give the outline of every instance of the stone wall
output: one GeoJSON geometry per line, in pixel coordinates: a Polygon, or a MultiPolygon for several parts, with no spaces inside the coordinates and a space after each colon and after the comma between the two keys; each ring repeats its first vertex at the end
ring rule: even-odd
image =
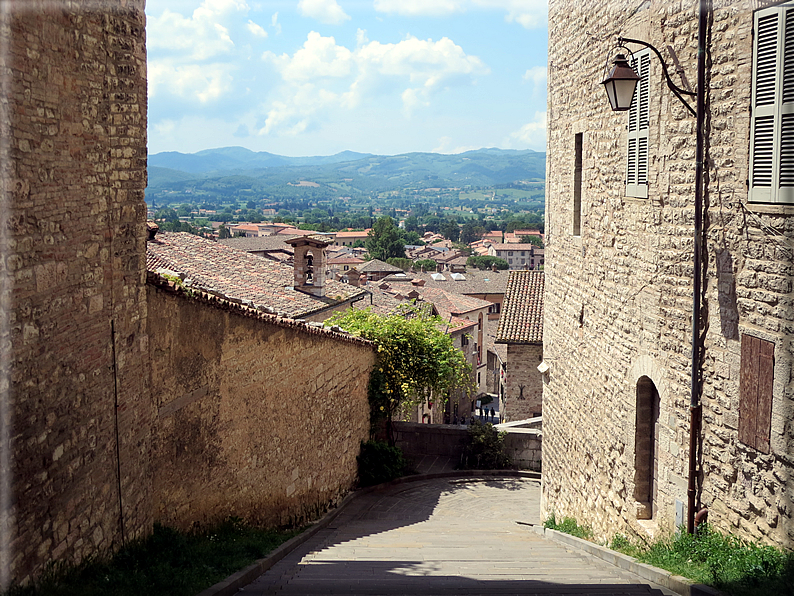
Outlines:
{"type": "MultiPolygon", "coordinates": [[[[410,422],[394,422],[396,444],[408,458],[419,459],[423,457],[433,456],[448,458],[453,462],[460,462],[468,439],[468,428],[464,426],[450,425],[422,424],[410,422]]],[[[505,439],[505,447],[513,462],[515,469],[541,471],[542,447],[542,431],[535,429],[505,429],[507,435],[505,439]]]]}
{"type": "Polygon", "coordinates": [[[116,546],[151,529],[151,495],[148,489],[150,404],[148,392],[144,247],[146,210],[142,194],[146,183],[146,69],[144,0],[128,0],[88,5],[32,0],[14,3],[4,10],[1,29],[3,100],[0,104],[2,188],[0,238],[2,253],[2,364],[0,428],[0,589],[13,578],[21,581],[38,572],[48,559],[79,559],[116,546]]]}
{"type": "Polygon", "coordinates": [[[176,292],[153,283],[148,285],[152,396],[157,413],[153,445],[154,520],[181,528],[213,522],[231,515],[266,524],[300,523],[312,518],[346,493],[355,482],[360,441],[369,437],[369,409],[366,387],[375,356],[369,342],[176,292]]]}
{"type": "Polygon", "coordinates": [[[543,359],[543,345],[515,344],[507,344],[507,361],[505,379],[505,392],[504,407],[500,414],[504,422],[528,419],[542,414],[543,386],[542,376],[537,367],[543,359]]]}
{"type": "MultiPolygon", "coordinates": [[[[697,4],[661,0],[601,3],[591,0],[551,0],[549,8],[549,84],[544,359],[551,366],[544,394],[544,448],[543,514],[571,515],[594,527],[598,539],[629,531],[645,536],[673,530],[678,502],[686,506],[692,314],[695,120],[664,85],[658,58],[651,60],[649,199],[636,199],[624,196],[627,114],[610,112],[602,86],[606,56],[617,35],[646,40],[661,49],[671,65],[667,45],[672,46],[691,86],[696,84],[697,4]],[[652,519],[644,520],[636,496],[635,430],[637,394],[650,380],[659,393],[659,413],[655,431],[657,478],[652,519]],[[581,235],[573,235],[575,135],[582,134],[581,235]]],[[[711,510],[709,521],[725,531],[785,546],[794,545],[792,429],[792,300],[794,208],[747,204],[753,5],[750,1],[714,2],[707,65],[707,181],[704,218],[708,272],[704,289],[705,354],[703,368],[703,480],[697,498],[711,510]],[[775,343],[774,388],[770,454],[762,453],[738,441],[740,338],[746,333],[775,343]]]]}

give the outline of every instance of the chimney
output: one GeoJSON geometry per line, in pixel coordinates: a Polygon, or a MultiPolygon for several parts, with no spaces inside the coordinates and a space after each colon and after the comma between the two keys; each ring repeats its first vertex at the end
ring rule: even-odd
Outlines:
{"type": "Polygon", "coordinates": [[[357,268],[353,267],[348,270],[347,274],[348,280],[348,284],[356,287],[360,287],[360,273],[355,269],[357,268]]]}
{"type": "Polygon", "coordinates": [[[148,236],[147,241],[151,241],[155,239],[155,237],[159,230],[159,226],[153,221],[147,221],[147,230],[148,236]]]}

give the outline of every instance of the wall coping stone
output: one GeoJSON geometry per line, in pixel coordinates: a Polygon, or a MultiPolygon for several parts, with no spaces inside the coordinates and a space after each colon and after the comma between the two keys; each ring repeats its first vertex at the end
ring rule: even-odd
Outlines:
{"type": "Polygon", "coordinates": [[[301,319],[294,319],[260,311],[245,304],[240,303],[193,288],[186,288],[154,272],[147,272],[147,284],[180,297],[193,300],[217,309],[233,312],[239,315],[261,320],[278,327],[290,329],[312,335],[322,335],[329,338],[369,347],[374,349],[374,343],[369,340],[349,334],[337,326],[327,327],[309,323],[301,319]]]}

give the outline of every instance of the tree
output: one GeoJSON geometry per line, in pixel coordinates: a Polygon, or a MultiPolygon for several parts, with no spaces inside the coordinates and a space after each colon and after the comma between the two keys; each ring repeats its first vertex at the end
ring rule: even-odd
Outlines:
{"type": "Polygon", "coordinates": [[[419,269],[424,268],[425,271],[430,272],[435,272],[437,269],[437,262],[432,259],[421,259],[414,262],[414,268],[419,269]]]}
{"type": "Polygon", "coordinates": [[[461,230],[460,239],[462,243],[467,245],[480,239],[486,233],[485,228],[478,223],[470,220],[464,224],[461,230]]]}
{"type": "Polygon", "coordinates": [[[542,240],[539,236],[533,235],[523,235],[519,238],[521,243],[530,244],[543,248],[543,244],[542,240]]]}
{"type": "Polygon", "coordinates": [[[440,232],[444,237],[454,242],[458,242],[460,231],[458,224],[455,220],[450,218],[445,221],[441,227],[440,232]]]}
{"type": "Polygon", "coordinates": [[[509,264],[503,259],[493,256],[484,255],[486,256],[470,256],[467,260],[467,266],[476,267],[480,269],[491,269],[495,263],[497,270],[506,270],[509,268],[509,264]]]}
{"type": "Polygon", "coordinates": [[[389,264],[399,267],[405,271],[409,270],[413,264],[411,260],[407,258],[392,257],[385,261],[389,264]]]}
{"type": "Polygon", "coordinates": [[[442,408],[450,392],[460,390],[468,394],[472,391],[471,365],[467,362],[462,351],[455,348],[451,337],[444,332],[445,323],[440,317],[428,315],[426,311],[410,303],[405,306],[403,312],[387,316],[379,315],[368,310],[351,309],[336,314],[325,322],[326,326],[337,325],[355,335],[372,341],[376,347],[376,362],[370,377],[368,392],[371,411],[371,424],[385,417],[389,444],[394,445],[392,422],[394,416],[407,411],[425,401],[432,399],[442,408]]]}
{"type": "Polygon", "coordinates": [[[404,228],[406,232],[418,232],[420,231],[418,219],[416,216],[413,215],[406,218],[404,222],[404,228]]]}
{"type": "Polygon", "coordinates": [[[223,239],[230,238],[231,234],[229,230],[226,226],[222,225],[218,228],[218,237],[219,239],[223,239]]]}
{"type": "Polygon", "coordinates": [[[371,258],[385,261],[391,257],[405,258],[404,243],[399,230],[390,217],[386,216],[378,219],[369,234],[365,243],[366,248],[371,258]]]}
{"type": "Polygon", "coordinates": [[[174,209],[168,208],[164,208],[156,212],[155,216],[155,220],[159,221],[174,222],[180,221],[177,213],[174,209]]]}

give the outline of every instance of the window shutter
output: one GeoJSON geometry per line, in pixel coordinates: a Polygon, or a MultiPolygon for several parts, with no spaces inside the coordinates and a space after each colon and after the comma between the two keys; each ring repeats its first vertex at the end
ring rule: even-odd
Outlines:
{"type": "Polygon", "coordinates": [[[756,436],[756,448],[763,453],[770,453],[771,418],[774,374],[774,343],[766,341],[759,340],[759,367],[756,436]]]}
{"type": "Polygon", "coordinates": [[[741,442],[764,453],[770,453],[770,441],[774,370],[774,343],[744,334],[741,341],[740,405],[739,410],[739,438],[741,442]]]}
{"type": "Polygon", "coordinates": [[[741,341],[740,401],[739,422],[739,438],[742,443],[755,448],[757,398],[758,372],[758,339],[747,335],[743,335],[741,341]]]}
{"type": "Polygon", "coordinates": [[[767,203],[794,203],[794,12],[793,7],[774,7],[755,12],[754,21],[754,36],[750,173],[749,201],[767,203]]]}
{"type": "Polygon", "coordinates": [[[648,194],[649,134],[649,121],[650,103],[649,99],[650,79],[650,50],[644,50],[632,56],[631,65],[637,72],[640,77],[629,112],[626,182],[626,195],[632,197],[647,198],[648,194]]]}

